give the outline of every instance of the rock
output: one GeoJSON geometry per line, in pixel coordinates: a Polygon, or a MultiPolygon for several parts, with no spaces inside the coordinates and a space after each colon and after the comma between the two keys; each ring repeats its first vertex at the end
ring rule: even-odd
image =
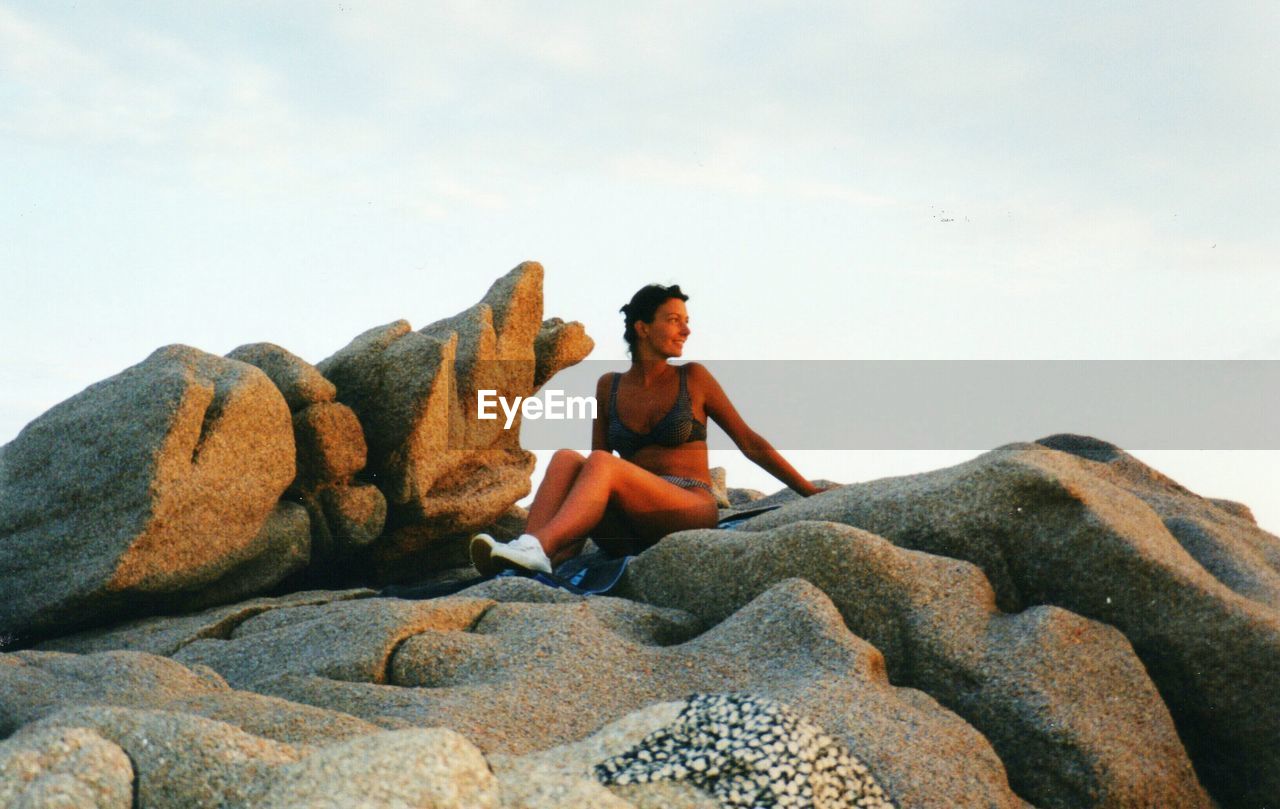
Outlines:
{"type": "Polygon", "coordinates": [[[533,387],[538,390],[561,369],[577,364],[593,350],[594,342],[586,333],[581,323],[575,322],[567,323],[558,317],[543,321],[534,341],[536,364],[533,387]]]}
{"type": "Polygon", "coordinates": [[[922,474],[863,483],[820,494],[748,521],[747,530],[767,530],[800,520],[833,520],[874,532],[904,547],[971,561],[983,569],[1003,610],[1014,613],[1038,604],[1051,604],[1116,627],[1126,635],[1163,697],[1202,782],[1223,806],[1262,807],[1280,792],[1280,713],[1273,708],[1280,699],[1280,615],[1274,607],[1277,539],[1177,485],[1106,443],[1062,443],[1071,453],[1036,444],[1012,444],[955,467],[922,474]]]}
{"type": "Polygon", "coordinates": [[[558,809],[569,806],[588,806],[607,809],[720,809],[721,804],[709,795],[687,784],[668,782],[605,787],[594,777],[593,766],[607,758],[620,754],[641,741],[645,736],[676,720],[685,702],[664,702],[649,706],[612,722],[581,741],[522,756],[495,754],[488,759],[501,785],[504,806],[508,809],[558,809]]]}
{"type": "Polygon", "coordinates": [[[339,559],[347,557],[373,542],[380,534],[386,520],[387,506],[385,498],[377,488],[369,485],[353,485],[323,488],[317,493],[332,539],[331,553],[339,559]]]}
{"type": "Polygon", "coordinates": [[[764,498],[766,495],[759,490],[746,488],[728,488],[726,494],[731,507],[746,506],[764,498]]]}
{"type": "Polygon", "coordinates": [[[174,655],[175,659],[189,665],[201,664],[210,666],[237,688],[264,691],[264,684],[288,675],[315,676],[350,682],[387,683],[391,657],[409,638],[427,632],[461,632],[469,629],[494,602],[484,599],[459,597],[416,602],[379,598],[275,609],[249,618],[234,628],[227,640],[208,639],[190,642],[174,655]],[[275,650],[290,648],[293,652],[282,660],[275,650]]]}
{"type": "Polygon", "coordinates": [[[278,807],[419,806],[446,809],[497,808],[497,784],[481,753],[458,734],[442,728],[372,733],[316,749],[279,743],[243,731],[227,723],[181,713],[86,705],[60,711],[20,731],[11,741],[21,748],[40,740],[75,734],[109,738],[136,769],[136,805],[153,809],[226,806],[278,807]]]}
{"type": "Polygon", "coordinates": [[[253,806],[278,765],[295,762],[304,754],[298,748],[247,733],[229,724],[183,713],[100,706],[82,706],[64,709],[20,731],[14,738],[21,739],[32,733],[44,733],[55,729],[86,728],[118,745],[132,762],[136,776],[135,805],[149,809],[184,809],[232,805],[253,806]]]}
{"type": "Polygon", "coordinates": [[[336,387],[314,367],[282,347],[271,343],[255,343],[240,346],[228,354],[227,358],[247,363],[262,370],[283,395],[292,412],[300,411],[313,404],[331,402],[336,398],[336,387]]]}
{"type": "Polygon", "coordinates": [[[501,541],[508,541],[516,538],[524,532],[528,518],[528,512],[524,507],[513,505],[493,523],[480,529],[501,541]]]}
{"type": "Polygon", "coordinates": [[[230,688],[222,677],[205,667],[186,667],[170,659],[138,652],[112,652],[83,655],[26,651],[0,657],[0,737],[63,711],[91,705],[150,710],[173,714],[190,715],[230,723],[245,731],[286,744],[311,744],[335,742],[377,731],[379,727],[349,715],[230,688]]]}
{"type": "Polygon", "coordinates": [[[106,629],[97,629],[49,640],[35,647],[41,651],[57,651],[87,654],[109,651],[138,651],[163,656],[171,656],[184,646],[198,639],[218,638],[227,639],[235,627],[252,617],[272,609],[328,603],[372,596],[376,592],[368,589],[355,589],[344,591],[327,591],[301,592],[275,598],[261,598],[181,616],[159,616],[137,620],[106,629]]]}
{"type": "Polygon", "coordinates": [[[367,447],[360,422],[352,409],[335,401],[310,405],[293,415],[294,436],[297,447],[297,487],[310,491],[322,484],[346,484],[366,465],[367,447]]]}
{"type": "Polygon", "coordinates": [[[542,324],[542,266],[527,261],[494,283],[481,302],[456,316],[433,323],[414,333],[406,320],[369,330],[317,366],[338,388],[338,400],[353,408],[364,428],[370,456],[366,476],[386,494],[389,510],[386,534],[370,547],[368,572],[380,581],[394,580],[407,567],[442,566],[439,542],[464,537],[499,518],[516,501],[528,493],[534,457],[520,447],[518,426],[505,430],[505,421],[476,419],[478,389],[493,390],[509,399],[534,394],[541,377],[580,360],[592,347],[578,324],[542,324]]]}
{"type": "Polygon", "coordinates": [[[307,406],[292,417],[298,456],[298,474],[290,489],[290,496],[300,501],[309,517],[311,557],[306,579],[310,586],[336,586],[351,579],[353,559],[382,533],[386,525],[387,507],[385,496],[374,486],[353,481],[354,476],[366,467],[367,449],[362,426],[351,407],[335,402],[323,402],[307,406]]]}
{"type": "Polygon", "coordinates": [[[779,584],[716,626],[698,635],[703,624],[684,613],[603,597],[584,599],[527,581],[495,580],[460,596],[397,607],[387,598],[324,607],[274,611],[241,625],[228,641],[201,641],[184,647],[178,658],[212,667],[234,686],[360,717],[369,722],[450,727],[489,753],[521,754],[581,739],[605,723],[650,704],[682,698],[696,691],[743,691],[788,702],[841,739],[905,806],[1023,806],[1010,790],[1004,768],[985,738],[922,692],[892,687],[886,677],[882,656],[850,633],[827,597],[798,579],[779,584]],[[486,600],[535,595],[543,603],[486,600]],[[307,650],[296,659],[281,659],[280,648],[307,650]],[[363,609],[362,618],[342,614],[363,609]]]}
{"type": "Polygon", "coordinates": [[[299,806],[340,809],[355,806],[398,806],[437,809],[498,809],[498,783],[480,751],[463,737],[443,727],[384,732],[324,748],[293,764],[274,768],[268,789],[252,804],[263,809],[291,809],[299,806]]]}
{"type": "Polygon", "coordinates": [[[0,454],[0,625],[12,632],[39,637],[158,611],[182,609],[226,575],[276,550],[262,545],[262,531],[294,473],[294,447],[287,405],[267,376],[251,366],[179,345],[160,349],[138,365],[90,387],[31,422],[0,454]]]}
{"type": "Polygon", "coordinates": [[[380,536],[385,526],[387,511],[386,499],[376,487],[362,483],[348,486],[327,486],[299,495],[310,517],[312,558],[306,579],[309,587],[341,587],[355,579],[353,567],[360,567],[354,560],[380,536]]]}
{"type": "Polygon", "coordinates": [[[722,467],[714,467],[709,470],[711,479],[712,488],[712,492],[716,499],[718,507],[723,508],[730,508],[731,505],[726,484],[726,470],[722,467]]]}
{"type": "Polygon", "coordinates": [[[304,506],[291,502],[279,501],[253,541],[244,551],[245,561],[232,568],[202,590],[182,600],[177,607],[182,610],[200,610],[212,605],[232,603],[250,596],[268,591],[291,575],[306,568],[311,558],[312,549],[310,519],[304,506]]]}
{"type": "Polygon", "coordinates": [[[100,807],[104,809],[130,809],[134,805],[133,790],[134,771],[129,758],[120,747],[104,739],[93,731],[81,728],[47,728],[0,742],[0,807],[11,809],[47,807],[100,807]]]}
{"type": "Polygon", "coordinates": [[[1217,498],[1208,498],[1208,501],[1222,510],[1249,523],[1256,525],[1256,519],[1249,507],[1245,504],[1230,500],[1217,498]]]}
{"type": "Polygon", "coordinates": [[[1166,528],[1190,555],[1212,575],[1237,593],[1280,610],[1280,539],[1258,527],[1250,510],[1242,504],[1204,499],[1111,444],[1085,436],[1057,435],[1038,440],[1037,444],[1088,459],[1092,456],[1100,460],[1086,465],[1088,472],[1136,496],[1161,518],[1166,528]]]}
{"type": "Polygon", "coordinates": [[[1008,769],[1010,784],[1021,795],[1041,807],[1131,807],[1150,799],[1160,806],[1209,807],[1163,702],[1125,638],[1113,629],[1052,607],[1036,607],[1014,616],[998,612],[991,587],[977,567],[959,561],[901,549],[872,534],[839,524],[800,522],[757,533],[709,530],[674,533],[631,563],[624,592],[650,603],[694,612],[707,622],[723,621],[781,580],[802,577],[829,595],[849,629],[882,651],[892,682],[921,689],[969,721],[989,739],[1008,769]]]}

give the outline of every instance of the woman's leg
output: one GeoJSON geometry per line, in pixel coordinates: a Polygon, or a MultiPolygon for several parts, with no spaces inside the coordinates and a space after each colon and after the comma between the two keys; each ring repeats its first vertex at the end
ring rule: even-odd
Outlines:
{"type": "Polygon", "coordinates": [[[607,452],[596,450],[587,457],[560,506],[548,521],[526,530],[539,539],[548,556],[555,557],[561,549],[581,539],[604,518],[607,507],[613,504],[646,539],[661,537],[673,531],[715,525],[718,512],[715,501],[702,490],[685,490],[607,452]]]}
{"type": "Polygon", "coordinates": [[[581,453],[568,449],[560,449],[553,454],[530,507],[525,531],[529,533],[536,534],[557,512],[568,495],[586,460],[581,453]]]}
{"type": "MultiPolygon", "coordinates": [[[[556,513],[563,503],[587,460],[581,453],[570,449],[560,449],[553,454],[529,510],[525,531],[536,536],[556,513]]],[[[611,552],[626,553],[636,538],[636,530],[613,508],[609,508],[598,524],[587,532],[602,547],[608,546],[611,552]]],[[[577,554],[585,541],[584,537],[579,540],[567,543],[549,555],[554,565],[577,554]]]]}

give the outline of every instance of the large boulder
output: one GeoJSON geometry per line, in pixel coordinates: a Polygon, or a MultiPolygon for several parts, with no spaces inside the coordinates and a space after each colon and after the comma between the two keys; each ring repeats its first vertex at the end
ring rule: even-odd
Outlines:
{"type": "Polygon", "coordinates": [[[1236,593],[1280,611],[1280,539],[1258,527],[1248,506],[1226,500],[1203,498],[1110,443],[1085,436],[1062,434],[1040,439],[1035,443],[1093,462],[1082,466],[1092,475],[1128,492],[1147,504],[1186,552],[1207,571],[1236,593]]]}
{"type": "Polygon", "coordinates": [[[883,536],[900,546],[970,561],[984,571],[1004,612],[1018,612],[1037,605],[1055,605],[1119,629],[1129,640],[1162,695],[1203,784],[1223,805],[1253,807],[1269,806],[1280,789],[1280,619],[1274,586],[1280,542],[1237,512],[1192,493],[1103,441],[1057,436],[1045,443],[1008,445],[953,468],[848,486],[798,501],[744,523],[747,530],[768,530],[801,520],[837,521],[883,536]]]}
{"type": "Polygon", "coordinates": [[[156,611],[188,609],[218,600],[232,601],[279,581],[305,563],[306,531],[291,514],[275,514],[280,497],[294,477],[294,444],[289,409],[274,384],[257,368],[183,346],[162,347],[141,363],[92,386],[36,419],[0,451],[0,626],[20,635],[44,636],[156,611]]]}
{"type": "Polygon", "coordinates": [[[982,732],[1002,758],[1016,793],[1043,809],[1099,809],[1158,805],[1191,808],[1209,806],[1163,702],[1126,639],[1115,629],[1053,607],[1038,606],[1012,616],[996,610],[994,593],[980,570],[966,562],[898,548],[880,537],[836,523],[798,522],[759,533],[706,530],[675,533],[636,559],[627,571],[626,592],[649,603],[691,611],[707,622],[721,622],[777,583],[797,576],[813,583],[831,598],[849,629],[881,650],[892,682],[924,690],[982,732]]]}
{"type": "Polygon", "coordinates": [[[388,501],[387,531],[368,550],[368,572],[381,579],[411,576],[449,561],[449,551],[438,547],[443,540],[462,537],[493,522],[529,491],[534,456],[520,447],[518,422],[506,430],[505,421],[476,419],[478,390],[493,390],[509,400],[532,395],[555,372],[584,358],[594,346],[578,323],[542,319],[542,267],[527,261],[494,283],[481,301],[460,314],[415,330],[403,320],[369,330],[316,367],[337,386],[338,400],[355,411],[364,429],[369,455],[365,477],[379,487],[388,501]]]}

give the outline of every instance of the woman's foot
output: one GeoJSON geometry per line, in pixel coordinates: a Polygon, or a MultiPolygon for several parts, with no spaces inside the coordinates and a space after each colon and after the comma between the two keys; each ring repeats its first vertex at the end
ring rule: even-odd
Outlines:
{"type": "Polygon", "coordinates": [[[537,538],[530,534],[525,534],[508,543],[500,543],[488,534],[480,533],[472,538],[469,548],[471,561],[476,570],[485,576],[492,576],[505,569],[519,569],[535,572],[552,573],[552,567],[550,561],[537,538]]]}

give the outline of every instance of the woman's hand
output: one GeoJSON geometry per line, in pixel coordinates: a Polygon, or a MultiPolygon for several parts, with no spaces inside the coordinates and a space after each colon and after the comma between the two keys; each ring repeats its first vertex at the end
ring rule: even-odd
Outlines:
{"type": "Polygon", "coordinates": [[[808,487],[808,491],[802,492],[802,496],[809,497],[817,494],[835,489],[841,487],[838,485],[824,486],[818,487],[809,482],[808,487]]]}

